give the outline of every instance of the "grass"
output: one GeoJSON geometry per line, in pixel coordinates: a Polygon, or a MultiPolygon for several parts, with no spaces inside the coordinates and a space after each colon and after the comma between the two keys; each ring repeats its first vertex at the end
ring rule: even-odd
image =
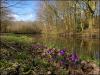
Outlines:
{"type": "Polygon", "coordinates": [[[14,43],[27,44],[31,44],[33,42],[33,38],[23,35],[22,36],[18,35],[20,36],[12,35],[3,35],[5,36],[1,36],[1,39],[6,41],[9,42],[14,43]]]}
{"type": "Polygon", "coordinates": [[[94,57],[90,57],[86,55],[80,55],[80,59],[83,60],[94,62],[99,66],[100,66],[100,60],[98,58],[98,60],[94,57]]]}
{"type": "Polygon", "coordinates": [[[29,50],[34,42],[35,42],[34,38],[33,38],[29,36],[23,35],[18,35],[13,34],[9,35],[5,35],[1,36],[1,41],[5,42],[7,45],[12,46],[18,50],[29,50]]]}

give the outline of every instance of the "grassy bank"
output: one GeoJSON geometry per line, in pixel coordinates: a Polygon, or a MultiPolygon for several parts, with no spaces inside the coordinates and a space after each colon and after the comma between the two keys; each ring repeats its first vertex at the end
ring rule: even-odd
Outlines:
{"type": "MultiPolygon", "coordinates": [[[[37,43],[34,38],[30,37],[32,36],[18,35],[13,34],[9,35],[6,35],[0,36],[1,40],[1,47],[0,51],[1,49],[0,56],[1,54],[0,67],[0,72],[2,75],[6,75],[6,73],[9,73],[11,75],[15,74],[15,73],[23,75],[36,75],[43,74],[43,73],[47,75],[51,75],[49,73],[53,74],[55,73],[56,75],[60,74],[61,75],[65,75],[69,73],[69,69],[66,69],[68,68],[67,65],[65,69],[65,67],[62,67],[66,65],[59,65],[59,63],[58,62],[64,58],[62,56],[60,57],[58,55],[54,55],[59,57],[52,62],[50,62],[46,61],[53,56],[51,54],[50,57],[48,53],[48,55],[43,54],[46,53],[43,51],[47,51],[51,49],[50,48],[44,46],[38,45],[36,45],[37,43]],[[58,68],[60,69],[57,69],[58,68]]],[[[77,62],[80,63],[77,65],[75,62],[74,66],[75,65],[79,66],[78,65],[82,66],[79,64],[84,60],[93,62],[95,61],[98,65],[98,63],[99,62],[94,59],[92,59],[84,55],[85,56],[80,56],[80,60],[77,62]]],[[[57,53],[61,50],[53,48],[52,49],[53,50],[57,50],[57,53]]],[[[79,68],[81,67],[76,67],[78,68],[78,72],[80,71],[79,68]]],[[[71,69],[71,73],[73,70],[74,69],[71,69]]],[[[55,54],[56,52],[54,51],[53,53],[55,54]]],[[[69,58],[69,54],[68,52],[68,56],[69,58]]],[[[70,64],[71,66],[70,62],[69,64],[66,64],[69,65],[70,64]]],[[[73,65],[73,63],[71,64],[73,65]]]]}

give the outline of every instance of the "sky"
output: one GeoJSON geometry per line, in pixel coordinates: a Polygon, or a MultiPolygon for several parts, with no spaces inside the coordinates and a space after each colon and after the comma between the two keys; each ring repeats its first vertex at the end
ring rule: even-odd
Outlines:
{"type": "MultiPolygon", "coordinates": [[[[10,7],[11,11],[13,12],[12,15],[15,19],[15,20],[20,21],[35,21],[37,18],[38,13],[37,15],[37,13],[39,9],[40,3],[40,1],[38,0],[21,0],[20,2],[17,0],[8,0],[8,5],[13,5],[15,6],[10,7]],[[18,4],[18,2],[19,2],[19,3],[18,4]],[[14,4],[15,4],[16,5],[14,5],[14,4]]],[[[100,16],[100,2],[98,2],[97,7],[98,7],[95,12],[95,14],[99,14],[100,16]]]]}
{"type": "Polygon", "coordinates": [[[25,1],[25,0],[18,2],[17,0],[15,1],[12,0],[8,2],[9,4],[7,5],[13,5],[15,6],[11,6],[10,8],[12,12],[12,16],[16,19],[14,20],[21,21],[32,21],[36,20],[37,16],[37,13],[39,9],[40,1],[38,1],[32,0],[34,1],[29,0],[25,1]],[[16,3],[17,3],[18,4],[16,4],[16,3]],[[15,4],[15,5],[14,5],[14,4],[15,4]]]}
{"type": "Polygon", "coordinates": [[[95,14],[100,15],[100,1],[98,1],[97,6],[97,10],[96,8],[95,14]]]}

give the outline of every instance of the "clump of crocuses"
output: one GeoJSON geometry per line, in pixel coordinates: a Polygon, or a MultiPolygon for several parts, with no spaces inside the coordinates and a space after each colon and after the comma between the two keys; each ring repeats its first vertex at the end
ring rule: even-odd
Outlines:
{"type": "Polygon", "coordinates": [[[69,53],[67,49],[66,48],[62,49],[58,50],[60,49],[52,48],[47,48],[46,46],[40,45],[33,45],[32,48],[35,53],[38,54],[37,52],[41,50],[41,54],[40,52],[42,59],[47,59],[45,60],[49,62],[47,63],[55,64],[55,63],[62,67],[63,65],[63,67],[67,66],[71,63],[76,64],[79,60],[79,58],[76,53],[69,53]]]}
{"type": "Polygon", "coordinates": [[[44,57],[48,60],[48,64],[49,63],[55,64],[53,63],[59,64],[60,67],[64,67],[67,66],[72,63],[75,64],[79,61],[79,58],[77,54],[75,53],[69,53],[67,49],[66,48],[64,49],[59,50],[54,48],[49,48],[51,49],[48,49],[44,51],[45,53],[44,57]]]}

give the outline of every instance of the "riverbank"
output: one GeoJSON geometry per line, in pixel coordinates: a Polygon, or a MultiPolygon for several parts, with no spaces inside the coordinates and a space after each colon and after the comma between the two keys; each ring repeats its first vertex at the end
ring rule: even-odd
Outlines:
{"type": "Polygon", "coordinates": [[[100,32],[100,29],[93,29],[92,31],[88,29],[89,30],[85,30],[81,32],[70,32],[66,31],[68,32],[58,33],[51,33],[53,34],[49,33],[41,33],[43,32],[39,33],[23,33],[17,32],[13,33],[15,32],[9,33],[10,32],[6,33],[0,33],[0,35],[6,35],[13,34],[18,35],[16,34],[21,35],[54,35],[62,37],[69,37],[80,38],[85,39],[83,38],[92,39],[100,39],[100,34],[99,36],[100,32]]]}
{"type": "Polygon", "coordinates": [[[96,39],[100,39],[99,32],[97,33],[60,33],[59,36],[64,37],[73,37],[78,38],[82,38],[85,39],[83,38],[96,39]]]}
{"type": "Polygon", "coordinates": [[[92,73],[93,74],[98,74],[99,72],[99,67],[96,60],[89,59],[85,58],[85,54],[83,57],[86,59],[84,59],[80,56],[74,55],[74,57],[73,58],[73,53],[69,50],[67,50],[63,51],[63,49],[53,48],[55,47],[50,47],[42,45],[37,42],[36,41],[34,37],[33,37],[22,35],[21,36],[17,35],[13,34],[15,35],[8,35],[0,36],[1,38],[1,42],[0,40],[1,45],[1,49],[0,56],[1,54],[0,67],[0,73],[3,75],[8,75],[6,74],[15,75],[13,74],[30,75],[30,74],[35,75],[42,74],[49,75],[51,74],[60,75],[58,74],[63,75],[69,74],[67,75],[75,74],[79,74],[83,75],[87,74],[87,75],[92,73]],[[57,58],[52,61],[47,61],[51,58],[53,58],[53,56],[57,56],[57,58]],[[68,58],[62,64],[60,61],[65,58],[68,58]],[[50,54],[47,54],[47,55],[44,53],[48,53],[48,50],[50,54]],[[61,55],[59,57],[59,53],[60,51],[61,55]],[[52,53],[50,52],[53,51],[52,53]],[[72,55],[72,59],[71,57],[72,55]],[[62,55],[63,54],[65,55],[62,55]],[[69,62],[71,63],[68,63],[69,62]]]}

